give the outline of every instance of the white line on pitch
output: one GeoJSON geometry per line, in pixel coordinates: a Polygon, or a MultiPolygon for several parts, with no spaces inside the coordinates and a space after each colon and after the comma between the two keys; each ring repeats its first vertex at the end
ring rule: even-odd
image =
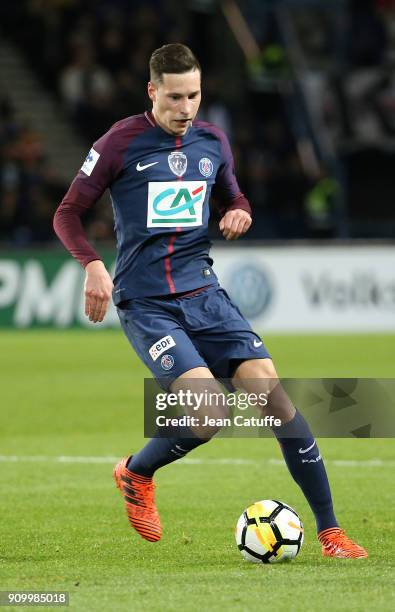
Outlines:
{"type": "MultiPolygon", "coordinates": [[[[11,463],[29,463],[33,462],[56,463],[85,464],[112,464],[118,462],[120,457],[104,456],[47,456],[35,455],[29,456],[7,455],[0,455],[0,462],[11,463]]],[[[265,459],[260,461],[256,460],[240,458],[218,458],[210,459],[187,457],[175,463],[177,464],[200,465],[253,465],[258,466],[265,464],[284,466],[284,460],[275,458],[265,459]]],[[[395,460],[385,460],[374,458],[365,460],[325,460],[326,464],[339,467],[377,467],[382,468],[395,466],[395,460]]]]}

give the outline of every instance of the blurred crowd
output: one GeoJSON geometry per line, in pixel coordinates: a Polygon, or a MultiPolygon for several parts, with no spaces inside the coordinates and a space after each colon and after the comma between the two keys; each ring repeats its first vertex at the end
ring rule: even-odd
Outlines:
{"type": "MultiPolygon", "coordinates": [[[[204,74],[201,118],[214,122],[225,130],[232,143],[240,186],[254,205],[256,221],[249,238],[282,238],[335,237],[338,233],[336,213],[342,186],[325,164],[320,162],[310,172],[303,163],[302,145],[295,130],[295,109],[286,102],[278,84],[283,78],[286,83],[292,71],[281,33],[272,14],[262,14],[263,2],[252,0],[240,4],[262,50],[259,67],[248,68],[215,0],[133,0],[20,0],[16,2],[4,0],[0,8],[0,22],[7,25],[6,33],[19,47],[43,84],[66,110],[77,132],[85,138],[88,147],[117,120],[149,108],[146,90],[148,60],[153,49],[165,43],[182,41],[191,46],[201,62],[204,74]]],[[[342,39],[332,15],[318,6],[299,11],[295,16],[296,31],[310,71],[324,75],[311,90],[311,103],[319,106],[319,114],[346,163],[349,176],[358,170],[348,152],[386,144],[391,149],[395,129],[395,0],[348,0],[342,39]]],[[[28,126],[15,124],[12,110],[4,99],[1,111],[1,152],[0,239],[16,242],[52,240],[50,218],[66,187],[53,175],[46,160],[44,138],[28,126]]],[[[87,222],[92,239],[112,240],[112,227],[110,209],[101,207],[87,222]]]]}
{"type": "Polygon", "coordinates": [[[33,242],[45,242],[53,239],[52,224],[52,218],[54,210],[54,203],[58,202],[63,195],[65,186],[48,163],[45,151],[44,135],[36,131],[33,125],[21,122],[16,120],[13,107],[6,97],[0,100],[0,240],[18,247],[27,247],[33,242]]]}

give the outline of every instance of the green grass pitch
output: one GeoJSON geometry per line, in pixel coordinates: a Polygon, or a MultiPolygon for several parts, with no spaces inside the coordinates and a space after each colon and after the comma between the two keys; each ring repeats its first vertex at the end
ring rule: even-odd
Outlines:
{"type": "MultiPolygon", "coordinates": [[[[279,448],[274,440],[216,440],[192,453],[195,463],[178,462],[157,473],[157,500],[164,527],[163,539],[154,545],[144,541],[129,528],[121,497],[113,485],[111,457],[120,457],[142,446],[142,391],[145,372],[120,332],[54,331],[1,332],[0,494],[0,590],[69,590],[71,609],[86,611],[156,611],[165,612],[209,610],[251,611],[268,609],[281,610],[395,610],[393,590],[393,489],[394,449],[392,440],[322,439],[319,448],[326,459],[338,518],[351,535],[369,550],[367,560],[322,559],[312,517],[302,495],[280,462],[279,448]],[[236,521],[243,508],[259,499],[272,497],[285,501],[299,511],[305,526],[305,543],[299,556],[293,563],[264,566],[245,563],[235,546],[233,532],[236,521]],[[229,464],[218,459],[248,459],[249,463],[229,464]],[[97,457],[97,463],[85,463],[77,457],[97,457]],[[54,460],[60,456],[75,458],[72,462],[54,460]],[[354,462],[347,465],[337,463],[338,459],[354,462]]],[[[395,336],[371,335],[367,336],[272,336],[265,338],[281,376],[395,377],[395,336]]]]}

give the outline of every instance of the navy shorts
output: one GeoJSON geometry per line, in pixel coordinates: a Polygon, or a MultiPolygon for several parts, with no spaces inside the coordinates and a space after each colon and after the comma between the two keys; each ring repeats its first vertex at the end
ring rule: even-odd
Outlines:
{"type": "Polygon", "coordinates": [[[171,299],[151,298],[136,298],[127,302],[117,309],[122,327],[130,343],[138,355],[162,386],[167,389],[176,378],[190,369],[202,366],[209,368],[215,378],[231,378],[237,367],[242,361],[250,359],[268,358],[269,354],[260,338],[252,329],[237,307],[232,303],[225,290],[215,285],[195,295],[171,299]]]}

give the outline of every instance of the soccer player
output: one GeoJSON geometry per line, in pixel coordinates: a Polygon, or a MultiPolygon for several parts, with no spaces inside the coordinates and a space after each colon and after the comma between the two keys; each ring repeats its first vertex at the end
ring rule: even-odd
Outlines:
{"type": "MultiPolygon", "coordinates": [[[[137,353],[156,378],[172,391],[187,390],[191,384],[210,381],[216,386],[215,378],[230,378],[235,387],[251,392],[268,388],[268,381],[277,379],[276,370],[264,345],[218,283],[209,254],[208,226],[210,194],[220,203],[221,216],[219,228],[226,240],[234,240],[246,233],[252,223],[250,204],[240,191],[235,175],[231,150],[225,134],[212,124],[195,120],[201,99],[201,68],[191,50],[182,44],[168,44],[154,51],[151,57],[148,95],[152,103],[152,110],[120,120],[95,143],[55,214],[54,228],[66,247],[85,269],[85,311],[91,322],[103,321],[112,294],[124,332],[137,353]],[[80,218],[97,201],[108,187],[110,191],[114,213],[118,253],[114,283],[100,257],[87,241],[80,218]]],[[[316,443],[306,422],[278,385],[269,396],[268,410],[283,422],[272,430],[279,441],[289,471],[302,490],[314,514],[323,555],[333,557],[367,557],[366,551],[347,537],[336,521],[326,471],[316,443]]],[[[162,529],[154,498],[153,474],[157,469],[182,457],[214,436],[219,427],[207,427],[203,432],[184,427],[165,437],[154,437],[137,453],[120,461],[113,470],[116,483],[123,495],[130,523],[145,540],[156,541],[161,538],[162,529]]]]}

